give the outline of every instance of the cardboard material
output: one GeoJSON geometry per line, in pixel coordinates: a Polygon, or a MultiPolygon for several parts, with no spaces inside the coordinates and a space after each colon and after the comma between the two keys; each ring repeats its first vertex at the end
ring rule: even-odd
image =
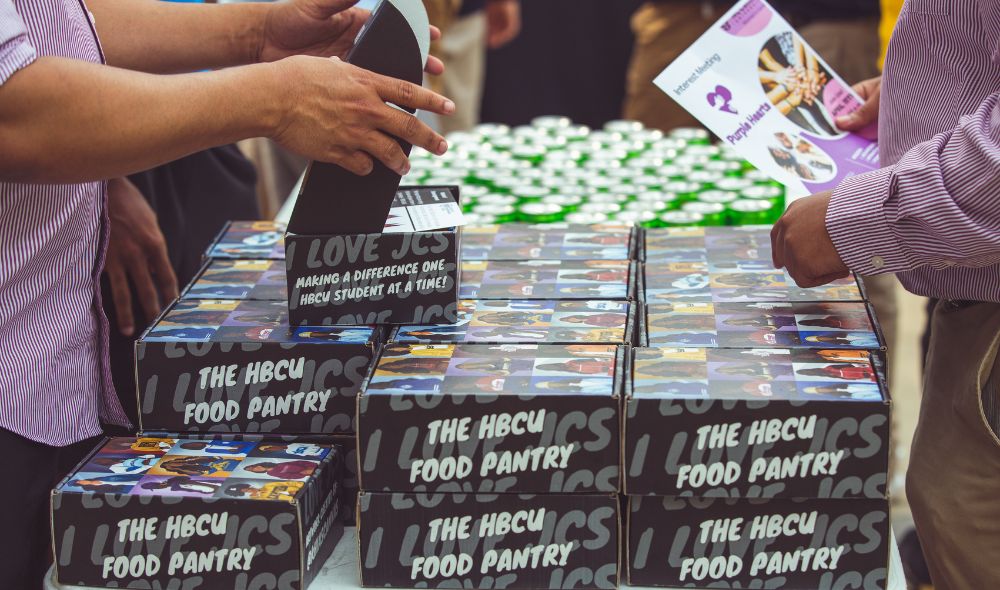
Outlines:
{"type": "Polygon", "coordinates": [[[232,221],[227,223],[211,246],[207,250],[204,256],[208,259],[259,259],[284,260],[285,256],[284,247],[284,234],[286,230],[286,225],[279,222],[262,220],[260,221],[232,221]]]}
{"type": "Polygon", "coordinates": [[[182,432],[320,434],[352,433],[356,397],[371,365],[377,345],[383,339],[381,328],[288,327],[286,306],[283,301],[181,300],[175,303],[136,343],[136,357],[140,420],[142,429],[182,432]]]}
{"type": "Polygon", "coordinates": [[[539,224],[511,224],[468,227],[463,231],[462,259],[467,261],[488,260],[630,260],[638,241],[635,226],[611,223],[588,225],[561,223],[539,224]]]}
{"type": "Polygon", "coordinates": [[[630,585],[703,588],[779,588],[791,590],[814,590],[818,588],[861,588],[873,590],[886,588],[891,540],[888,500],[795,500],[783,499],[761,500],[652,497],[630,497],[628,503],[628,576],[630,585]]]}
{"type": "Polygon", "coordinates": [[[616,492],[619,488],[620,459],[619,404],[627,348],[604,345],[411,345],[387,345],[365,393],[359,398],[358,423],[361,487],[367,491],[429,492],[616,492]]]}
{"type": "Polygon", "coordinates": [[[644,277],[645,296],[648,302],[748,302],[775,301],[864,301],[864,296],[856,277],[851,277],[835,281],[825,286],[811,289],[798,288],[784,270],[775,270],[770,249],[770,227],[758,226],[736,227],[690,227],[651,229],[645,230],[641,258],[645,260],[644,277]]]}
{"type": "Polygon", "coordinates": [[[873,364],[873,357],[867,351],[831,350],[692,349],[637,349],[627,390],[625,424],[625,489],[628,494],[758,498],[783,497],[848,498],[885,498],[889,455],[890,400],[873,364]]]}
{"type": "MultiPolygon", "coordinates": [[[[288,225],[289,232],[298,235],[376,234],[381,232],[401,177],[376,159],[371,174],[358,176],[336,164],[317,162],[311,163],[288,225]]],[[[406,0],[396,2],[382,2],[374,10],[358,36],[346,61],[365,70],[418,85],[422,83],[424,65],[421,56],[421,47],[429,44],[429,28],[419,31],[412,29],[407,18],[396,5],[405,3],[407,13],[418,12],[426,13],[417,0],[406,0]]],[[[394,137],[405,154],[409,154],[411,145],[394,137]]]]}
{"type": "Polygon", "coordinates": [[[280,260],[260,259],[210,260],[180,296],[184,299],[238,299],[268,301],[287,301],[287,286],[284,262],[280,260]]]}
{"type": "Polygon", "coordinates": [[[624,260],[532,260],[510,261],[463,261],[459,294],[464,299],[557,299],[561,300],[580,299],[631,299],[634,294],[636,268],[634,263],[624,260]]]}
{"type": "Polygon", "coordinates": [[[651,303],[646,306],[646,323],[641,329],[640,341],[652,346],[679,347],[783,348],[840,348],[882,350],[884,345],[870,314],[869,308],[863,302],[818,302],[694,303],[651,303]]]}
{"type": "Polygon", "coordinates": [[[56,575],[60,584],[133,588],[174,587],[198,589],[268,587],[304,589],[317,574],[343,532],[340,479],[344,461],[339,447],[315,442],[280,442],[256,439],[140,438],[108,438],[52,491],[52,522],[56,575]]]}
{"type": "Polygon", "coordinates": [[[458,323],[450,325],[404,326],[397,329],[391,340],[402,343],[429,343],[440,342],[493,344],[498,343],[595,344],[632,344],[636,305],[625,301],[593,300],[548,301],[544,300],[463,300],[459,302],[458,323]]]}
{"type": "Polygon", "coordinates": [[[619,581],[619,501],[616,495],[551,494],[547,495],[397,494],[363,493],[360,500],[359,524],[361,579],[364,587],[427,588],[459,587],[489,589],[511,588],[566,589],[617,588],[619,581]]]}
{"type": "MultiPolygon", "coordinates": [[[[286,263],[290,322],[295,325],[356,325],[392,323],[403,324],[452,323],[457,320],[459,227],[426,232],[380,233],[386,220],[384,215],[375,233],[348,232],[339,234],[305,235],[290,232],[286,237],[286,263]]],[[[457,187],[415,187],[401,192],[422,193],[429,200],[450,198],[458,202],[457,187]]],[[[339,216],[350,217],[344,211],[339,216]]]]}

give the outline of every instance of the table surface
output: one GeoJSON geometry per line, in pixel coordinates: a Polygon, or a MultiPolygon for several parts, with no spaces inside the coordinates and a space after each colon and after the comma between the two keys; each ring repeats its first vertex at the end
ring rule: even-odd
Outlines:
{"type": "MultiPolygon", "coordinates": [[[[356,528],[346,528],[343,536],[317,578],[309,587],[309,590],[355,590],[360,588],[359,579],[356,528]]],[[[897,546],[893,536],[890,557],[888,590],[907,590],[897,546]]],[[[45,590],[94,590],[77,586],[61,586],[54,580],[54,571],[50,570],[45,583],[45,590]]],[[[622,583],[622,588],[630,587],[622,583]]],[[[655,590],[668,590],[660,588],[655,590]]]]}

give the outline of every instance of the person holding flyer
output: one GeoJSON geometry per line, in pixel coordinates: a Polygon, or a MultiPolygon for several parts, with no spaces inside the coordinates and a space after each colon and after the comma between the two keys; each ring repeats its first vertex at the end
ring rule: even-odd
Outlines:
{"type": "Polygon", "coordinates": [[[786,269],[802,288],[823,285],[852,271],[864,274],[896,273],[909,291],[941,300],[933,314],[932,339],[926,365],[924,396],[907,478],[907,494],[936,589],[996,588],[1000,579],[1000,357],[1000,51],[1000,4],[984,0],[945,3],[938,0],[907,0],[890,42],[883,77],[859,84],[855,89],[866,101],[860,109],[835,120],[840,129],[859,131],[877,120],[882,168],[842,178],[837,187],[794,201],[772,231],[774,265],[786,269]]]}

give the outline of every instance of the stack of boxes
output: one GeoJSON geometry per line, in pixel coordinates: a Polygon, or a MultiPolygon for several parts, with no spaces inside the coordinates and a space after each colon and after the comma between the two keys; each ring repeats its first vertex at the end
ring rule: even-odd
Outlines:
{"type": "Polygon", "coordinates": [[[632,296],[634,235],[631,226],[559,226],[546,227],[515,226],[471,228],[463,245],[462,295],[458,324],[447,326],[404,326],[392,335],[359,401],[358,421],[361,498],[358,518],[362,583],[366,586],[422,587],[456,582],[468,587],[614,588],[620,577],[620,404],[637,309],[632,296]]]}
{"type": "Polygon", "coordinates": [[[697,587],[871,588],[885,587],[890,537],[887,491],[889,400],[883,377],[884,357],[877,325],[853,277],[816,290],[797,289],[783,272],[770,267],[769,228],[674,228],[646,232],[644,294],[646,317],[639,338],[648,348],[636,349],[625,407],[625,491],[627,495],[629,584],[642,586],[697,587]]]}

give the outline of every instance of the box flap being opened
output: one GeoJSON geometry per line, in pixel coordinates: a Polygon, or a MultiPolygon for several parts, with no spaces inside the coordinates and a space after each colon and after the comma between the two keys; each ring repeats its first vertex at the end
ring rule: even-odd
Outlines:
{"type": "MultiPolygon", "coordinates": [[[[315,161],[311,163],[289,223],[289,232],[305,235],[380,233],[384,227],[401,176],[376,160],[372,172],[365,176],[358,176],[336,164],[315,161]]],[[[429,27],[425,26],[415,31],[410,21],[420,21],[413,14],[427,16],[419,0],[393,0],[382,2],[373,12],[361,31],[347,59],[352,64],[376,73],[421,85],[423,74],[422,47],[429,45],[429,27]]],[[[411,145],[396,138],[407,155],[411,145]]]]}

